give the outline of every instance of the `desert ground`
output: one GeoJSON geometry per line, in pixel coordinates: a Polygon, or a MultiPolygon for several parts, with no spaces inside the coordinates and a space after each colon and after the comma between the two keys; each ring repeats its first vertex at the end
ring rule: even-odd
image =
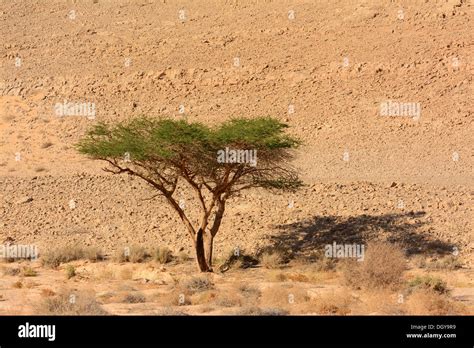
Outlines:
{"type": "MultiPolygon", "coordinates": [[[[39,260],[7,260],[1,265],[0,314],[337,314],[474,314],[473,199],[474,160],[473,3],[468,0],[389,1],[353,0],[318,1],[226,0],[137,0],[25,1],[0,0],[0,243],[39,246],[39,260]],[[295,193],[277,195],[258,189],[245,192],[229,202],[223,224],[215,240],[215,273],[202,275],[196,271],[191,240],[175,213],[146,184],[135,178],[103,172],[104,165],[78,154],[74,146],[96,121],[113,122],[142,115],[182,118],[212,125],[235,116],[274,116],[289,124],[289,132],[304,141],[293,162],[306,186],[295,193]],[[332,242],[368,245],[368,259],[360,264],[324,258],[320,253],[332,242]],[[57,103],[95,103],[94,117],[56,115],[57,103]],[[381,115],[381,106],[389,101],[421,106],[415,115],[381,115]],[[388,275],[386,284],[370,278],[371,266],[388,275]],[[133,256],[126,260],[116,256],[129,247],[133,256]],[[398,277],[389,271],[401,269],[398,277]]],[[[184,185],[176,193],[191,211],[198,204],[184,185]]]]}

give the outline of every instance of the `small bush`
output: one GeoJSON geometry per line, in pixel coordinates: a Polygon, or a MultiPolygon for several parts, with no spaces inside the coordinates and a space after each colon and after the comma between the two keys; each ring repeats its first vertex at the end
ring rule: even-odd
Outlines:
{"type": "Polygon", "coordinates": [[[145,248],[140,246],[133,246],[130,250],[129,261],[133,263],[140,263],[145,261],[149,255],[148,254],[145,248]]]}
{"type": "Polygon", "coordinates": [[[214,286],[210,280],[206,277],[202,276],[196,276],[198,277],[193,277],[187,280],[183,283],[184,288],[189,291],[192,292],[200,292],[210,290],[214,288],[214,286]]]}
{"type": "Polygon", "coordinates": [[[267,308],[261,308],[254,306],[250,306],[246,307],[243,307],[237,314],[236,312],[237,315],[248,316],[277,316],[288,315],[289,313],[287,310],[279,308],[274,307],[276,308],[271,307],[267,308]]]}
{"type": "Polygon", "coordinates": [[[368,244],[363,261],[350,261],[342,262],[342,268],[344,278],[347,284],[355,288],[392,288],[400,285],[402,279],[403,273],[406,269],[406,263],[404,255],[401,249],[388,243],[373,242],[368,244]]]}
{"type": "Polygon", "coordinates": [[[124,297],[122,302],[127,303],[142,303],[146,302],[146,299],[144,295],[140,293],[129,293],[124,297]]]}
{"type": "Polygon", "coordinates": [[[10,276],[15,276],[20,274],[20,269],[16,267],[3,267],[2,270],[3,275],[10,276]]]}
{"type": "Polygon", "coordinates": [[[93,247],[85,248],[81,246],[75,245],[62,248],[51,250],[45,254],[40,256],[41,261],[43,266],[46,266],[52,268],[57,268],[60,264],[82,259],[86,259],[94,262],[99,261],[104,259],[103,255],[99,249],[93,247]]]}
{"type": "Polygon", "coordinates": [[[242,284],[238,288],[241,294],[246,298],[254,298],[256,299],[261,296],[261,291],[257,288],[246,284],[242,284]]]}
{"type": "Polygon", "coordinates": [[[67,265],[66,269],[65,270],[66,274],[66,278],[69,279],[70,279],[76,276],[76,272],[75,267],[71,265],[67,265]]]}
{"type": "Polygon", "coordinates": [[[33,277],[37,276],[37,272],[35,270],[30,267],[26,267],[22,269],[22,275],[25,277],[33,277]]]}
{"type": "Polygon", "coordinates": [[[132,247],[127,247],[117,250],[117,253],[115,257],[115,261],[120,262],[124,262],[141,263],[145,261],[149,256],[149,255],[144,247],[138,246],[130,246],[132,247]]]}
{"type": "Polygon", "coordinates": [[[187,316],[188,314],[182,311],[176,309],[170,306],[167,306],[161,310],[158,314],[158,315],[165,316],[187,316]]]}
{"type": "Polygon", "coordinates": [[[95,296],[87,292],[70,294],[65,292],[55,296],[46,297],[42,303],[38,306],[37,310],[38,314],[49,315],[104,315],[108,313],[103,310],[99,303],[95,300],[95,296]]]}
{"type": "Polygon", "coordinates": [[[225,272],[231,269],[236,269],[240,268],[244,269],[256,266],[259,262],[259,260],[252,256],[247,254],[244,250],[231,250],[221,263],[218,268],[221,272],[225,272]]]}
{"type": "Polygon", "coordinates": [[[446,282],[439,278],[426,275],[428,276],[419,276],[417,277],[413,280],[409,282],[409,286],[413,288],[426,289],[428,289],[441,294],[445,294],[449,292],[446,282]]]}
{"type": "Polygon", "coordinates": [[[454,270],[462,268],[462,265],[460,261],[457,257],[451,255],[440,259],[430,263],[426,264],[426,268],[433,270],[454,270]]]}
{"type": "Polygon", "coordinates": [[[446,295],[430,290],[422,289],[417,290],[409,296],[405,304],[408,311],[411,315],[455,315],[466,314],[466,308],[461,304],[450,300],[446,295]]]}
{"type": "Polygon", "coordinates": [[[279,268],[283,265],[284,261],[284,257],[281,252],[277,251],[266,251],[261,254],[260,258],[260,262],[262,266],[268,269],[274,269],[279,268]]]}
{"type": "Polygon", "coordinates": [[[84,259],[88,260],[92,262],[96,262],[104,260],[105,257],[100,249],[95,247],[85,247],[87,248],[83,248],[83,254],[82,259],[84,259]]]}
{"type": "Polygon", "coordinates": [[[216,292],[214,291],[203,291],[196,293],[193,295],[191,295],[191,300],[190,302],[194,305],[208,304],[211,302],[215,301],[218,296],[216,292]]]}
{"type": "Polygon", "coordinates": [[[170,249],[166,247],[160,247],[156,249],[154,253],[154,259],[161,264],[165,264],[171,261],[172,261],[172,253],[170,249]]]}
{"type": "Polygon", "coordinates": [[[223,307],[233,307],[240,306],[241,302],[239,298],[230,294],[219,294],[215,300],[214,299],[214,303],[216,306],[223,307]]]}
{"type": "Polygon", "coordinates": [[[349,293],[343,290],[339,290],[341,291],[327,293],[319,295],[316,299],[312,300],[308,307],[312,310],[321,315],[345,315],[350,314],[351,297],[349,293]]]}

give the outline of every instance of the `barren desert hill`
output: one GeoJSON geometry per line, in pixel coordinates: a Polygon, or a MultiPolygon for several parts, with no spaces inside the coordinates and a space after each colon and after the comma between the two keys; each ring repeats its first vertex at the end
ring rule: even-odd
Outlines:
{"type": "MultiPolygon", "coordinates": [[[[470,0],[438,1],[215,1],[47,1],[0,2],[0,30],[3,40],[0,46],[0,237],[47,247],[77,241],[111,250],[133,243],[165,244],[175,249],[190,248],[184,231],[171,211],[159,199],[145,200],[153,194],[140,182],[103,173],[100,165],[78,155],[73,146],[96,121],[114,121],[141,115],[161,115],[214,124],[233,116],[275,116],[290,124],[290,131],[305,142],[295,162],[308,186],[296,195],[273,196],[257,190],[235,200],[216,242],[218,253],[237,246],[251,250],[287,239],[277,238],[288,231],[312,241],[305,246],[313,248],[335,236],[347,235],[356,240],[378,238],[401,241],[413,252],[435,252],[459,247],[463,259],[472,260],[473,120],[473,7],[470,0]],[[94,115],[57,116],[55,104],[94,103],[94,115]],[[381,108],[388,104],[408,107],[406,115],[382,115],[381,108]]],[[[188,191],[179,192],[192,208],[188,191]]]]}

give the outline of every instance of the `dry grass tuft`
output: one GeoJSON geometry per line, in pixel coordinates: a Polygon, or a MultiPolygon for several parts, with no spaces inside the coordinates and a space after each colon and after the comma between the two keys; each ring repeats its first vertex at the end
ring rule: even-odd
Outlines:
{"type": "Polygon", "coordinates": [[[433,277],[429,275],[425,275],[423,276],[417,276],[416,278],[409,282],[409,286],[412,288],[431,290],[438,293],[443,294],[447,294],[449,291],[447,287],[447,283],[441,279],[437,277],[433,277]]]}
{"type": "Polygon", "coordinates": [[[37,276],[37,273],[33,268],[29,267],[24,267],[21,271],[22,276],[27,277],[33,277],[37,276]]]}
{"type": "Polygon", "coordinates": [[[263,252],[260,256],[260,262],[263,267],[269,269],[275,269],[280,268],[283,266],[285,258],[282,252],[278,250],[274,250],[272,251],[267,251],[263,252]]]}
{"type": "Polygon", "coordinates": [[[214,287],[213,283],[207,277],[203,276],[195,276],[184,281],[182,285],[184,289],[192,293],[196,292],[200,292],[210,290],[212,290],[214,287]]]}
{"type": "Polygon", "coordinates": [[[70,279],[76,276],[76,272],[75,267],[71,265],[67,265],[65,269],[66,277],[68,279],[70,279]]]}
{"type": "Polygon", "coordinates": [[[458,257],[451,255],[426,264],[426,268],[432,270],[454,270],[462,268],[462,264],[458,257]]]}
{"type": "Polygon", "coordinates": [[[124,262],[139,263],[145,262],[149,257],[149,255],[145,248],[141,246],[133,245],[135,246],[127,247],[118,250],[114,258],[116,262],[120,262],[120,263],[124,262]]]}
{"type": "Polygon", "coordinates": [[[413,315],[447,315],[466,314],[466,310],[464,306],[449,299],[446,295],[431,290],[421,289],[411,294],[406,301],[406,307],[408,312],[413,315]]]}
{"type": "Polygon", "coordinates": [[[263,308],[258,307],[254,306],[247,306],[249,307],[244,307],[236,313],[236,315],[249,316],[279,316],[288,315],[289,313],[287,310],[280,308],[275,307],[263,308]]]}
{"type": "Polygon", "coordinates": [[[123,303],[142,303],[146,302],[146,297],[141,293],[137,292],[135,293],[129,293],[124,296],[122,300],[123,303]]]}
{"type": "Polygon", "coordinates": [[[90,247],[87,248],[77,245],[51,250],[43,255],[39,255],[43,266],[53,268],[57,268],[61,263],[65,263],[77,260],[86,259],[93,262],[96,262],[104,259],[102,252],[98,248],[90,247]]]}
{"type": "Polygon", "coordinates": [[[103,315],[107,314],[96,300],[94,295],[88,292],[77,293],[69,292],[63,292],[55,296],[46,297],[42,303],[37,308],[38,314],[49,315],[103,315]]]}
{"type": "Polygon", "coordinates": [[[353,301],[351,294],[345,289],[340,289],[342,290],[333,291],[321,294],[316,297],[311,299],[308,303],[304,305],[299,307],[303,312],[310,313],[316,313],[322,315],[347,315],[351,313],[351,305],[353,301]]]}
{"type": "Polygon", "coordinates": [[[172,261],[173,258],[172,253],[170,249],[166,247],[158,247],[155,251],[153,257],[154,255],[154,260],[161,264],[165,264],[172,261]]]}
{"type": "Polygon", "coordinates": [[[406,269],[406,262],[403,251],[398,247],[389,243],[371,242],[368,245],[364,260],[362,261],[347,261],[342,263],[342,269],[344,278],[347,284],[356,289],[363,288],[369,289],[378,288],[395,288],[401,284],[403,273],[406,269]]]}
{"type": "Polygon", "coordinates": [[[15,276],[19,275],[21,271],[20,270],[18,267],[2,267],[2,274],[6,276],[15,276]]]}

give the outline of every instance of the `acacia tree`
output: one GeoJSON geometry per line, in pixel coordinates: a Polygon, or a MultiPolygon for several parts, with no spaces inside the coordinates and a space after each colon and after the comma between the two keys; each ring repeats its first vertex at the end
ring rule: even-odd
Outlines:
{"type": "Polygon", "coordinates": [[[184,224],[195,247],[197,263],[200,271],[205,272],[212,271],[213,241],[221,225],[227,201],[233,196],[246,189],[260,187],[272,190],[295,190],[302,184],[290,162],[294,155],[292,150],[300,144],[299,140],[287,135],[284,131],[287,126],[275,119],[267,117],[252,119],[235,118],[214,127],[209,127],[200,123],[190,123],[184,120],[141,118],[115,124],[99,123],[89,130],[77,145],[77,150],[93,159],[105,161],[109,165],[103,170],[116,174],[128,174],[141,178],[166,199],[184,224]],[[176,197],[176,188],[183,183],[192,189],[200,207],[200,218],[194,221],[180,205],[176,197]]]}

